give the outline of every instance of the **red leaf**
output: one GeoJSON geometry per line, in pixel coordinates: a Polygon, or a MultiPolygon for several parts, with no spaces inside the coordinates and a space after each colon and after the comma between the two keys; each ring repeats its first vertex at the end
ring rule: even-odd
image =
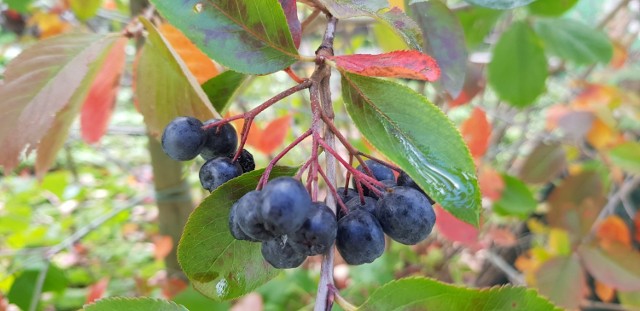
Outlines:
{"type": "Polygon", "coordinates": [[[108,123],[112,114],[119,85],[120,77],[124,67],[126,56],[124,52],[124,48],[128,41],[128,38],[121,37],[114,45],[106,59],[101,69],[97,75],[83,105],[81,113],[81,131],[83,139],[88,143],[97,143],[106,131],[108,123]]]}
{"type": "Polygon", "coordinates": [[[292,35],[293,41],[297,49],[299,47],[301,40],[302,29],[301,24],[298,18],[296,0],[279,0],[280,3],[284,11],[290,31],[292,35]]]}
{"type": "Polygon", "coordinates": [[[93,285],[89,286],[86,302],[84,303],[88,304],[93,302],[103,297],[105,293],[109,283],[109,278],[104,278],[99,281],[93,285]]]}
{"type": "Polygon", "coordinates": [[[479,171],[479,185],[482,195],[487,198],[493,201],[498,201],[501,197],[505,186],[504,181],[501,175],[495,170],[489,167],[485,167],[479,171]]]}
{"type": "Polygon", "coordinates": [[[485,88],[485,80],[483,74],[483,66],[472,63],[468,63],[467,70],[463,87],[458,97],[449,101],[450,107],[455,107],[463,105],[469,102],[478,94],[485,88]]]}
{"type": "Polygon", "coordinates": [[[489,145],[489,138],[491,134],[491,125],[487,120],[485,112],[477,106],[473,111],[469,119],[464,122],[461,127],[461,131],[463,138],[468,145],[472,156],[475,158],[479,158],[483,156],[487,150],[489,145]]]}
{"type": "Polygon", "coordinates": [[[396,51],[394,52],[376,55],[366,54],[359,54],[340,56],[336,56],[329,58],[335,61],[338,67],[344,70],[367,76],[404,78],[431,81],[437,80],[440,75],[440,68],[433,58],[417,51],[396,51]]]}
{"type": "Polygon", "coordinates": [[[183,291],[188,288],[188,283],[180,278],[176,277],[169,277],[163,281],[161,286],[162,288],[162,292],[163,296],[167,299],[171,299],[183,291]]]}
{"type": "Polygon", "coordinates": [[[169,254],[173,248],[173,241],[171,236],[163,235],[158,235],[153,238],[153,243],[155,247],[154,250],[154,256],[157,260],[161,260],[165,258],[169,254]]]}
{"type": "Polygon", "coordinates": [[[471,248],[476,249],[481,246],[478,240],[479,232],[475,227],[458,219],[437,205],[434,207],[436,214],[436,219],[437,217],[436,226],[439,232],[448,240],[454,242],[459,242],[464,245],[471,248]]]}
{"type": "Polygon", "coordinates": [[[267,125],[261,132],[260,138],[254,145],[259,151],[265,154],[270,154],[283,143],[289,129],[290,125],[291,116],[287,115],[274,120],[267,125]]]}

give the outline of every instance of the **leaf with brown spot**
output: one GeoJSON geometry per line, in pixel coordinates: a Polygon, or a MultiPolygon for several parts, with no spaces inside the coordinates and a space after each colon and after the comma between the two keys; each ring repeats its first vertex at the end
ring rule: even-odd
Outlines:
{"type": "Polygon", "coordinates": [[[367,54],[358,54],[330,57],[337,65],[340,69],[366,76],[385,77],[404,78],[431,81],[437,80],[440,76],[440,69],[434,59],[427,55],[416,51],[396,51],[388,53],[375,55],[367,54]]]}
{"type": "Polygon", "coordinates": [[[0,164],[8,172],[18,164],[21,153],[26,149],[26,155],[37,148],[36,173],[40,176],[45,173],[55,158],[55,154],[65,141],[69,126],[77,114],[80,104],[84,99],[99,67],[106,57],[106,52],[119,37],[111,34],[105,36],[101,35],[75,33],[41,41],[25,50],[6,67],[4,83],[0,88],[0,141],[0,164]]]}

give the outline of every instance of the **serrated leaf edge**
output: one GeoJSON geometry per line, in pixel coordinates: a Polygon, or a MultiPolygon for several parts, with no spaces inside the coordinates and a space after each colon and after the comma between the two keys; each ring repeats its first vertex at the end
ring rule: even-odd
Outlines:
{"type": "Polygon", "coordinates": [[[131,302],[136,302],[138,301],[143,302],[147,301],[151,302],[155,302],[168,303],[169,305],[189,310],[184,306],[176,303],[172,301],[157,298],[145,297],[105,297],[107,298],[102,298],[95,301],[89,304],[85,304],[81,310],[83,311],[87,308],[98,304],[102,302],[114,301],[131,302]]]}

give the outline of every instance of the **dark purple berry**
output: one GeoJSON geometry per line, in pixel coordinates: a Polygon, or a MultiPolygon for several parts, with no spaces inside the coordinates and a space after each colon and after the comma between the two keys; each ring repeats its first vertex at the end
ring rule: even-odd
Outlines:
{"type": "Polygon", "coordinates": [[[375,211],[375,215],[386,234],[393,239],[403,244],[412,245],[417,243],[425,239],[430,234],[435,223],[436,216],[432,206],[424,195],[417,190],[409,187],[398,186],[394,188],[383,197],[377,204],[375,211]]]}
{"type": "Polygon", "coordinates": [[[357,190],[356,190],[352,188],[347,188],[346,192],[344,187],[338,187],[336,193],[337,191],[338,196],[341,198],[343,203],[345,203],[352,199],[354,197],[355,197],[359,196],[357,190]]]}
{"type": "Polygon", "coordinates": [[[240,240],[245,240],[255,242],[260,241],[253,238],[245,233],[241,228],[238,222],[238,217],[237,212],[239,203],[237,202],[233,204],[233,205],[230,211],[228,223],[231,234],[235,239],[240,240]]]}
{"type": "Polygon", "coordinates": [[[238,224],[241,230],[247,235],[255,240],[264,241],[273,239],[276,236],[266,230],[264,224],[264,220],[261,213],[262,197],[261,191],[255,190],[247,193],[238,200],[236,214],[238,224]]]}
{"type": "Polygon", "coordinates": [[[221,157],[209,160],[200,168],[199,176],[202,187],[212,192],[222,184],[242,174],[242,169],[237,163],[233,163],[230,158],[221,157]]]}
{"type": "MultiPolygon", "coordinates": [[[[361,200],[359,196],[355,196],[344,204],[350,212],[356,209],[362,209],[368,212],[373,214],[377,201],[377,200],[371,197],[364,196],[364,205],[361,200]]],[[[344,212],[339,208],[337,209],[338,220],[345,216],[344,212]]]]}
{"type": "Polygon", "coordinates": [[[425,191],[418,186],[416,182],[404,171],[399,174],[397,181],[397,185],[400,186],[410,187],[415,189],[419,191],[425,195],[432,205],[436,203],[435,202],[429,195],[425,193],[425,191]]]}
{"type": "MultiPolygon", "coordinates": [[[[366,160],[365,163],[372,173],[374,178],[379,181],[386,180],[395,180],[395,176],[390,168],[384,165],[373,160],[366,160]]],[[[359,165],[356,169],[361,172],[367,173],[363,167],[359,165]]],[[[355,184],[355,175],[352,179],[353,186],[355,184]]]]}
{"type": "Polygon", "coordinates": [[[191,117],[177,117],[168,124],[164,130],[161,140],[162,147],[165,153],[174,160],[183,161],[193,160],[201,151],[206,141],[206,136],[205,132],[201,127],[203,126],[202,122],[195,118],[191,117]]]}
{"type": "Polygon", "coordinates": [[[278,177],[268,182],[262,192],[262,207],[261,211],[264,219],[265,228],[272,233],[277,236],[293,233],[300,228],[306,219],[308,214],[312,211],[311,199],[309,194],[301,182],[291,177],[278,177]]]}
{"type": "Polygon", "coordinates": [[[384,251],[385,245],[384,235],[379,223],[373,215],[363,210],[358,209],[351,212],[339,221],[336,240],[336,246],[341,255],[348,264],[357,265],[373,262],[377,258],[381,256],[384,251]]]}
{"type": "Polygon", "coordinates": [[[275,268],[282,269],[295,268],[299,266],[303,263],[307,256],[297,251],[288,243],[283,241],[281,237],[262,242],[261,251],[264,259],[275,268]]]}
{"type": "MultiPolygon", "coordinates": [[[[379,181],[385,186],[383,187],[377,187],[377,188],[380,192],[380,196],[385,196],[388,191],[392,188],[396,186],[397,186],[395,180],[381,180],[383,181],[379,181]]],[[[363,190],[364,194],[371,197],[375,199],[379,199],[380,197],[373,191],[372,190],[365,187],[363,190]]]]}
{"type": "Polygon", "coordinates": [[[337,223],[335,215],[327,205],[317,202],[312,204],[313,210],[308,216],[301,228],[295,232],[288,235],[288,242],[295,250],[308,256],[318,255],[327,252],[336,239],[337,223]]]}
{"type": "MultiPolygon", "coordinates": [[[[230,157],[235,153],[238,143],[237,133],[234,128],[230,123],[224,123],[226,124],[209,128],[205,130],[206,136],[206,141],[200,153],[203,158],[207,160],[219,157],[230,157]]],[[[220,120],[218,119],[210,119],[203,124],[206,125],[220,120]]]]}
{"type": "Polygon", "coordinates": [[[238,159],[238,162],[242,168],[243,173],[249,172],[254,170],[255,168],[255,162],[253,156],[250,152],[245,149],[243,149],[238,159]]]}

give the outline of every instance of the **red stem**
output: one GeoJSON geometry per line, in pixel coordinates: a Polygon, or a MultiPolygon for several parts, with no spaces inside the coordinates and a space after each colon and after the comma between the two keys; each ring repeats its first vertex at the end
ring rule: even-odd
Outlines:
{"type": "Polygon", "coordinates": [[[270,161],[262,175],[258,183],[257,189],[260,190],[265,185],[268,180],[271,171],[277,162],[285,155],[306,138],[311,135],[312,131],[309,129],[295,140],[289,145],[279,153],[270,161]]]}
{"type": "Polygon", "coordinates": [[[398,172],[403,172],[403,170],[399,167],[397,166],[380,159],[370,155],[366,154],[362,152],[358,151],[358,154],[376,162],[388,167],[389,168],[398,172]]]}
{"type": "Polygon", "coordinates": [[[301,78],[290,68],[292,67],[288,67],[283,70],[283,71],[289,75],[292,79],[293,80],[297,83],[303,83],[304,81],[305,80],[301,78]]]}
{"type": "Polygon", "coordinates": [[[321,167],[318,170],[319,173],[325,181],[331,193],[336,199],[336,200],[340,206],[345,215],[348,213],[348,209],[343,201],[337,193],[337,191],[333,185],[329,182],[327,177],[321,167]]]}

